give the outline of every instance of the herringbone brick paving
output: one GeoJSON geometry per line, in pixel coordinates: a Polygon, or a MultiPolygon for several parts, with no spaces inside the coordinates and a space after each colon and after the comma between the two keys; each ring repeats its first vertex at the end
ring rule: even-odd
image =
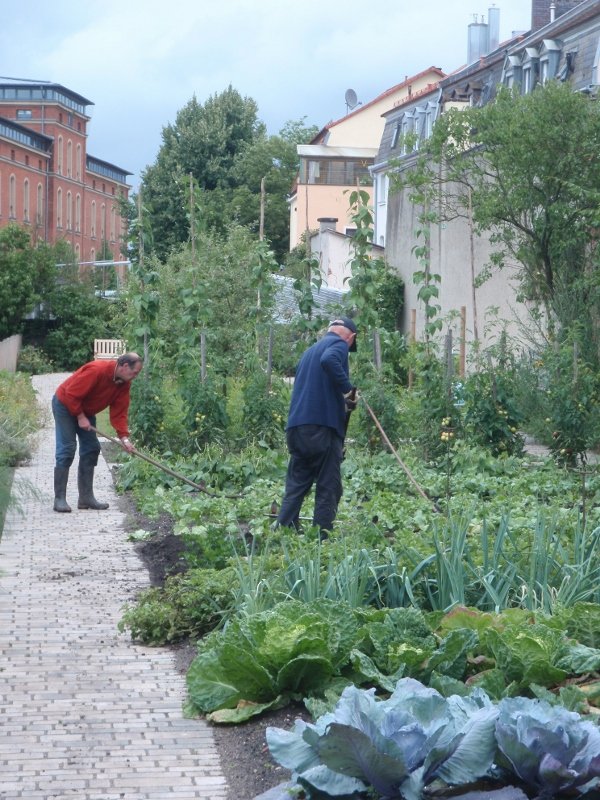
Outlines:
{"type": "Polygon", "coordinates": [[[49,399],[64,375],[46,375],[33,378],[39,402],[46,411],[45,427],[38,433],[33,461],[16,471],[13,496],[31,487],[20,500],[21,512],[9,510],[0,542],[0,799],[5,800],[184,800],[189,798],[224,800],[228,792],[210,727],[202,721],[184,719],[185,681],[177,672],[169,650],[135,645],[116,628],[124,605],[149,584],[148,573],[127,538],[108,466],[101,456],[96,474],[97,497],[110,501],[109,511],[77,511],[76,506],[76,462],[72,470],[67,496],[74,512],[60,515],[51,509],[55,441],[49,399]]]}

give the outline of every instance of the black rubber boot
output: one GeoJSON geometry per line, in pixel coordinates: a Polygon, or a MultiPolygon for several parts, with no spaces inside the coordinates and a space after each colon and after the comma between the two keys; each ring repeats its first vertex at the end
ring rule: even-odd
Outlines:
{"type": "Polygon", "coordinates": [[[54,469],[54,492],[55,496],[54,501],[54,511],[61,512],[71,512],[71,508],[66,501],[66,491],[69,473],[69,467],[56,466],[54,469]]]}
{"type": "Polygon", "coordinates": [[[94,465],[87,463],[82,463],[80,460],[78,468],[78,488],[79,492],[78,509],[104,510],[108,508],[110,504],[97,501],[94,495],[93,490],[94,465]]]}

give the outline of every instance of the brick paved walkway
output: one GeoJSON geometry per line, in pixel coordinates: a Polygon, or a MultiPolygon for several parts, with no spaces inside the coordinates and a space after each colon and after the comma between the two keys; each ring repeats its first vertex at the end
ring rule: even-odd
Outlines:
{"type": "Polygon", "coordinates": [[[118,509],[108,466],[101,456],[96,474],[97,497],[110,501],[109,511],[76,511],[76,468],[72,472],[67,495],[74,512],[60,515],[52,511],[52,487],[54,460],[54,435],[49,398],[63,376],[53,375],[33,378],[40,403],[47,412],[46,426],[37,436],[37,448],[31,465],[16,470],[16,486],[29,482],[39,493],[21,500],[23,515],[9,511],[0,543],[0,798],[36,800],[185,800],[189,798],[225,800],[227,789],[210,727],[201,721],[182,718],[185,685],[168,650],[133,645],[127,636],[116,631],[123,605],[148,583],[148,575],[123,529],[123,515],[118,509]]]}

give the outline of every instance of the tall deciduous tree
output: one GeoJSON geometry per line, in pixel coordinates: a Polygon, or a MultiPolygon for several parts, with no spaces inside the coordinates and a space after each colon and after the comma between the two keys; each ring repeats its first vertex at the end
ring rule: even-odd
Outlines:
{"type": "Polygon", "coordinates": [[[190,239],[190,216],[193,211],[195,229],[223,233],[231,222],[235,221],[256,232],[259,226],[261,179],[266,181],[265,234],[279,257],[288,247],[289,211],[286,201],[297,169],[296,143],[310,140],[316,129],[304,126],[302,121],[287,123],[278,136],[268,136],[264,124],[257,118],[258,110],[254,99],[242,97],[231,85],[226,91],[210,97],[203,106],[194,98],[178,112],[175,123],[163,129],[162,144],[155,163],[146,170],[143,176],[142,191],[153,233],[154,251],[163,259],[170,251],[190,239]],[[190,199],[190,174],[193,180],[193,210],[190,199]]]}

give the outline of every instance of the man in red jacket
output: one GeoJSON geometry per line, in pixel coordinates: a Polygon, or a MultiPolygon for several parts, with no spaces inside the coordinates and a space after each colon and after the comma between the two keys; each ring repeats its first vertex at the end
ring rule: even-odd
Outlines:
{"type": "Polygon", "coordinates": [[[101,448],[95,430],[96,414],[105,409],[110,408],[110,421],[126,450],[132,453],[133,447],[129,439],[128,414],[130,395],[130,383],[142,370],[143,364],[140,356],[135,353],[127,353],[114,360],[97,360],[87,363],[75,372],[58,387],[52,401],[52,407],[56,428],[56,465],[54,471],[54,511],[70,513],[71,509],[66,500],[66,490],[70,466],[74,460],[77,438],[79,442],[78,488],[79,492],[78,508],[100,510],[108,509],[108,504],[96,500],[93,493],[93,476],[101,448]]]}

